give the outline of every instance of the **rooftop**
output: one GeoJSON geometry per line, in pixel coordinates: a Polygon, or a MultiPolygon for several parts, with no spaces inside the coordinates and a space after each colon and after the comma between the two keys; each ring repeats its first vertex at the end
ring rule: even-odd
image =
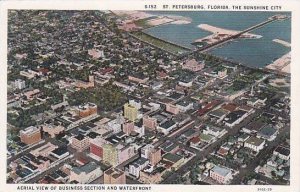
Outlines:
{"type": "Polygon", "coordinates": [[[71,170],[77,174],[79,174],[83,172],[87,174],[95,170],[101,166],[98,165],[94,162],[90,162],[80,167],[75,167],[71,170]]]}
{"type": "Polygon", "coordinates": [[[230,173],[231,173],[230,169],[223,167],[217,166],[217,165],[213,167],[212,171],[224,177],[228,175],[230,173]]]}
{"type": "Polygon", "coordinates": [[[263,139],[260,139],[256,137],[253,136],[251,137],[248,139],[247,139],[246,143],[248,143],[256,146],[260,146],[264,141],[263,139]]]}

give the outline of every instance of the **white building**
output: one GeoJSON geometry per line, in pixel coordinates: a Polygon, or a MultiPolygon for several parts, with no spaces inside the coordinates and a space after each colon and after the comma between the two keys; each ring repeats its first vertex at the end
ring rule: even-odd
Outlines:
{"type": "Polygon", "coordinates": [[[193,104],[194,103],[185,101],[181,101],[177,103],[176,102],[176,107],[178,107],[181,112],[185,112],[191,109],[193,109],[193,104]]]}
{"type": "Polygon", "coordinates": [[[231,172],[231,170],[225,167],[215,166],[210,170],[210,177],[220,183],[224,184],[228,184],[233,178],[231,172]]]}
{"type": "Polygon", "coordinates": [[[140,158],[136,161],[129,165],[129,169],[128,170],[129,174],[137,178],[139,178],[140,174],[140,171],[144,169],[149,163],[149,160],[145,158],[142,157],[140,158]]]}
{"type": "Polygon", "coordinates": [[[251,136],[253,137],[251,137],[245,141],[244,146],[244,147],[249,148],[254,151],[257,152],[258,152],[263,149],[265,144],[265,140],[257,138],[258,137],[251,136]]]}
{"type": "Polygon", "coordinates": [[[222,128],[224,129],[218,127],[208,126],[205,127],[207,128],[203,130],[203,133],[206,134],[211,135],[215,137],[220,137],[227,133],[226,129],[222,128]]]}
{"type": "Polygon", "coordinates": [[[15,79],[14,86],[16,89],[20,89],[20,90],[25,88],[26,86],[25,81],[20,79],[17,79],[16,81],[15,79]]]}
{"type": "Polygon", "coordinates": [[[175,127],[176,129],[177,124],[172,120],[168,120],[170,121],[165,121],[165,122],[157,126],[157,130],[165,134],[166,135],[170,133],[170,131],[172,131],[175,127]]]}

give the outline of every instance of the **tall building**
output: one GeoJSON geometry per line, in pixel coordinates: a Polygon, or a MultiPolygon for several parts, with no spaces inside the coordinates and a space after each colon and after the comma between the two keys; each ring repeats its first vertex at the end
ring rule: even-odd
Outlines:
{"type": "Polygon", "coordinates": [[[104,172],[104,184],[126,184],[126,177],[124,171],[119,170],[115,168],[110,168],[110,169],[104,172]]]}
{"type": "Polygon", "coordinates": [[[116,147],[114,145],[110,144],[104,144],[103,147],[103,160],[106,162],[111,164],[112,165],[117,165],[118,163],[118,151],[116,147]]]}
{"type": "Polygon", "coordinates": [[[162,158],[161,153],[161,149],[152,149],[150,152],[149,157],[150,163],[151,165],[155,165],[160,161],[161,161],[162,158]]]}
{"type": "Polygon", "coordinates": [[[104,144],[103,147],[103,160],[113,166],[119,165],[121,163],[127,160],[133,156],[135,155],[135,149],[134,147],[130,145],[126,145],[122,143],[117,143],[115,144],[104,144]]]}
{"type": "Polygon", "coordinates": [[[80,152],[84,151],[84,150],[89,148],[89,138],[84,136],[85,135],[80,134],[72,138],[72,142],[71,146],[75,149],[80,152]]]}
{"type": "Polygon", "coordinates": [[[96,138],[91,140],[90,141],[90,152],[92,156],[98,159],[103,159],[103,146],[106,142],[103,138],[99,137],[96,138]]]}
{"type": "Polygon", "coordinates": [[[20,131],[20,137],[22,142],[26,144],[33,144],[38,142],[41,141],[42,137],[41,139],[41,133],[40,129],[36,128],[38,127],[30,126],[25,129],[20,131]]]}
{"type": "Polygon", "coordinates": [[[154,130],[157,128],[157,120],[156,118],[152,118],[148,116],[144,116],[143,119],[143,125],[144,127],[149,129],[154,130]]]}
{"type": "Polygon", "coordinates": [[[166,111],[171,113],[174,114],[178,114],[180,112],[178,107],[174,105],[170,104],[166,104],[166,111]]]}
{"type": "Polygon", "coordinates": [[[129,120],[134,122],[137,118],[138,114],[138,112],[137,108],[132,105],[128,104],[127,102],[124,106],[124,117],[128,119],[129,120]]]}
{"type": "Polygon", "coordinates": [[[130,133],[134,131],[134,123],[132,122],[127,122],[123,124],[122,125],[122,129],[125,134],[130,135],[130,133]]]}
{"type": "Polygon", "coordinates": [[[141,157],[145,158],[150,160],[150,164],[152,165],[156,165],[162,158],[161,157],[161,149],[158,149],[154,148],[154,146],[150,144],[147,145],[142,148],[141,149],[141,157]]]}

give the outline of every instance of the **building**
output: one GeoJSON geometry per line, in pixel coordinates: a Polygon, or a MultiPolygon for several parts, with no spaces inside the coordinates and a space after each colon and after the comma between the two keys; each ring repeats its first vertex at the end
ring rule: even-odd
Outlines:
{"type": "Polygon", "coordinates": [[[206,129],[203,130],[203,133],[207,135],[212,135],[212,136],[220,138],[221,137],[228,132],[227,131],[226,129],[213,126],[206,126],[206,129]]]}
{"type": "Polygon", "coordinates": [[[213,167],[210,171],[210,177],[218,182],[222,184],[228,184],[233,177],[232,178],[231,170],[227,168],[218,166],[217,165],[213,167]]]}
{"type": "Polygon", "coordinates": [[[43,145],[40,147],[29,152],[36,157],[40,156],[45,157],[49,156],[51,152],[58,148],[59,147],[55,145],[50,142],[46,143],[48,144],[43,145]]]}
{"type": "Polygon", "coordinates": [[[149,79],[150,78],[141,73],[138,74],[130,75],[128,77],[129,80],[137,83],[142,84],[146,83],[149,79]]]}
{"type": "Polygon", "coordinates": [[[50,153],[51,155],[59,159],[62,159],[67,157],[68,155],[69,157],[69,152],[67,148],[67,147],[62,146],[62,147],[57,148],[50,153]]]}
{"type": "Polygon", "coordinates": [[[98,160],[103,159],[103,146],[106,142],[107,143],[104,139],[100,137],[96,137],[95,139],[90,140],[90,155],[94,158],[98,160]]]}
{"type": "Polygon", "coordinates": [[[243,110],[236,110],[230,113],[225,117],[223,121],[224,121],[225,125],[229,127],[232,127],[238,124],[242,121],[250,114],[243,110]]]}
{"type": "Polygon", "coordinates": [[[177,125],[176,124],[173,120],[169,120],[167,121],[166,121],[158,126],[157,129],[159,131],[165,134],[165,135],[169,134],[172,130],[176,128],[177,125]]]}
{"type": "Polygon", "coordinates": [[[128,145],[127,145],[124,143],[118,142],[120,143],[112,144],[104,144],[103,147],[103,160],[108,163],[114,166],[118,165],[123,162],[127,160],[135,155],[135,150],[134,146],[128,145]]]}
{"type": "Polygon", "coordinates": [[[25,81],[20,79],[18,79],[14,81],[14,87],[17,89],[21,90],[25,88],[26,86],[25,81]]]}
{"type": "Polygon", "coordinates": [[[158,123],[157,124],[157,120],[158,119],[147,116],[144,116],[143,119],[143,126],[148,129],[152,130],[156,130],[158,123]]]}
{"type": "Polygon", "coordinates": [[[122,128],[123,132],[127,135],[130,135],[134,130],[134,123],[132,122],[127,122],[123,124],[122,123],[122,128]]]}
{"type": "Polygon", "coordinates": [[[118,164],[122,163],[127,160],[134,156],[135,154],[135,150],[134,146],[131,145],[119,144],[116,146],[118,150],[118,164]]]}
{"type": "Polygon", "coordinates": [[[226,77],[227,75],[227,68],[223,68],[223,69],[218,71],[217,74],[218,74],[218,78],[222,79],[226,77]]]}
{"type": "Polygon", "coordinates": [[[42,128],[44,132],[49,134],[51,138],[53,138],[60,133],[64,131],[65,128],[62,125],[58,124],[46,124],[42,125],[42,128]]]}
{"type": "Polygon", "coordinates": [[[39,89],[32,89],[34,90],[30,90],[23,93],[23,94],[26,98],[26,99],[30,101],[34,99],[35,98],[36,98],[41,95],[41,93],[39,89]]]}
{"type": "Polygon", "coordinates": [[[140,174],[140,171],[146,167],[149,163],[149,160],[145,158],[142,157],[140,158],[129,165],[128,172],[131,175],[137,178],[139,178],[140,174]]]}
{"type": "Polygon", "coordinates": [[[119,170],[115,168],[112,168],[108,169],[108,170],[104,172],[104,184],[126,184],[126,177],[124,171],[119,170]]]}
{"type": "Polygon", "coordinates": [[[190,60],[189,60],[181,67],[184,69],[185,69],[195,72],[202,70],[205,66],[205,64],[203,63],[199,63],[194,59],[190,60]]]}
{"type": "Polygon", "coordinates": [[[172,168],[176,170],[184,163],[184,157],[176,154],[168,153],[163,156],[163,160],[167,161],[172,163],[171,169],[172,168]]]}
{"type": "Polygon", "coordinates": [[[164,174],[166,170],[166,168],[162,167],[157,167],[157,168],[151,171],[151,172],[144,170],[140,172],[140,177],[139,179],[142,183],[153,184],[161,182],[163,178],[162,177],[163,173],[164,174]]]}
{"type": "Polygon", "coordinates": [[[265,140],[257,138],[258,137],[251,136],[253,137],[251,137],[245,141],[244,146],[245,147],[250,149],[256,152],[258,152],[263,149],[265,144],[265,140]]]}
{"type": "Polygon", "coordinates": [[[129,120],[134,122],[137,119],[138,115],[138,110],[135,106],[131,105],[128,103],[127,102],[124,106],[124,117],[128,119],[129,120]]]}
{"type": "Polygon", "coordinates": [[[103,175],[103,173],[99,165],[98,165],[94,162],[89,162],[89,163],[84,165],[80,167],[74,167],[70,172],[70,181],[76,181],[80,184],[84,184],[89,183],[93,181],[99,177],[103,175]]]}
{"type": "Polygon", "coordinates": [[[29,144],[33,144],[38,142],[42,140],[41,135],[41,131],[37,127],[31,126],[25,129],[20,131],[20,137],[22,142],[29,145],[29,144]]]}
{"type": "Polygon", "coordinates": [[[76,80],[75,86],[79,88],[88,89],[86,88],[94,87],[95,85],[95,80],[94,76],[90,75],[88,81],[86,81],[76,80]]]}
{"type": "Polygon", "coordinates": [[[179,110],[179,111],[184,112],[188,111],[189,110],[193,109],[193,103],[191,102],[186,101],[182,100],[178,102],[177,101],[176,106],[179,110]]]}
{"type": "Polygon", "coordinates": [[[273,152],[273,155],[277,156],[281,159],[286,160],[286,161],[290,159],[290,149],[286,147],[282,146],[278,146],[273,152]]]}
{"type": "Polygon", "coordinates": [[[277,129],[271,126],[265,126],[267,127],[263,127],[257,134],[257,137],[260,138],[265,139],[269,141],[272,141],[277,137],[278,131],[277,129]]]}
{"type": "Polygon", "coordinates": [[[84,105],[79,105],[77,108],[77,115],[82,118],[87,117],[94,114],[97,114],[97,105],[96,105],[92,103],[88,103],[84,105]]]}
{"type": "Polygon", "coordinates": [[[118,151],[116,147],[114,145],[110,144],[109,145],[108,143],[103,145],[103,158],[104,162],[106,162],[112,165],[117,165],[118,163],[118,151]]]}
{"type": "Polygon", "coordinates": [[[155,149],[153,145],[149,144],[141,148],[141,157],[145,158],[150,160],[150,164],[154,166],[155,165],[162,159],[161,156],[161,149],[156,148],[155,149]]]}
{"type": "Polygon", "coordinates": [[[180,111],[178,107],[174,105],[170,104],[166,104],[166,111],[170,113],[175,114],[175,115],[179,113],[180,111]]]}
{"type": "Polygon", "coordinates": [[[89,142],[89,138],[84,136],[85,135],[80,134],[72,138],[71,142],[71,146],[75,149],[80,152],[84,151],[84,150],[89,148],[90,144],[89,142]]]}
{"type": "Polygon", "coordinates": [[[162,158],[161,153],[161,149],[152,149],[150,152],[149,156],[150,164],[154,166],[155,165],[160,161],[161,161],[162,158]]]}
{"type": "Polygon", "coordinates": [[[128,103],[132,106],[134,106],[137,110],[138,108],[138,110],[142,108],[142,104],[141,101],[132,99],[128,101],[130,102],[128,103]]]}

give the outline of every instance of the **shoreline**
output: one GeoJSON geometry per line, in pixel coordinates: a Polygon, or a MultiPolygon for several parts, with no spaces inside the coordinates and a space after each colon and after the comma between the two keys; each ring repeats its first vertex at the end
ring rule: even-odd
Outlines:
{"type": "Polygon", "coordinates": [[[290,70],[291,56],[291,52],[289,52],[287,53],[281,57],[276,60],[272,63],[266,66],[265,69],[273,70],[279,72],[287,73],[290,74],[290,70]]]}

